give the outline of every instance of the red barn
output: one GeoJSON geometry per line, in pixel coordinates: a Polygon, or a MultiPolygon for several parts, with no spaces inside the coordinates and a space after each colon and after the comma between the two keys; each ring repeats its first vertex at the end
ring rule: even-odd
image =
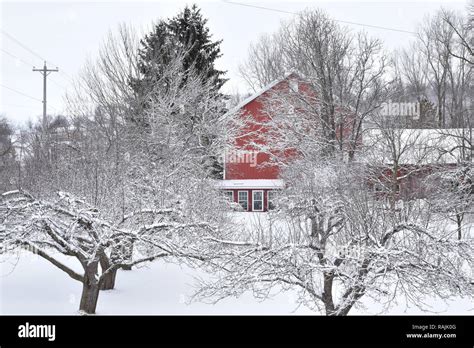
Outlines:
{"type": "Polygon", "coordinates": [[[281,79],[273,82],[257,93],[244,100],[227,113],[232,114],[238,113],[244,118],[251,121],[246,121],[240,135],[234,140],[234,148],[224,156],[224,179],[218,184],[230,201],[240,204],[245,211],[256,211],[261,212],[273,209],[272,199],[275,191],[284,188],[283,180],[279,179],[280,170],[279,166],[271,160],[271,156],[267,153],[258,151],[254,144],[265,144],[265,135],[268,131],[264,125],[269,118],[264,109],[265,100],[274,92],[282,92],[289,91],[290,87],[293,91],[308,87],[301,84],[305,83],[294,73],[290,73],[281,79]]]}
{"type": "MultiPolygon", "coordinates": [[[[240,204],[245,211],[262,212],[270,210],[274,207],[273,198],[277,192],[285,187],[285,183],[280,179],[280,168],[277,162],[272,161],[272,157],[284,162],[290,160],[298,153],[298,149],[284,149],[279,154],[267,147],[265,152],[258,150],[266,145],[268,137],[275,136],[269,128],[270,114],[278,113],[289,105],[283,99],[273,98],[278,95],[289,96],[294,92],[298,92],[308,98],[309,103],[318,103],[318,98],[313,89],[295,73],[291,73],[278,80],[273,82],[257,93],[244,100],[227,113],[231,115],[239,115],[244,122],[233,142],[233,148],[224,157],[224,178],[217,184],[231,202],[240,204]],[[275,102],[277,107],[273,108],[275,102]]],[[[432,164],[436,163],[438,167],[442,163],[452,165],[452,161],[457,162],[461,156],[451,150],[438,153],[434,150],[443,148],[460,149],[459,144],[447,144],[463,137],[451,130],[449,136],[432,136],[437,131],[420,129],[414,130],[406,129],[400,131],[401,142],[412,142],[416,140],[420,143],[410,147],[410,151],[404,151],[404,157],[400,159],[401,167],[397,175],[400,186],[400,196],[418,197],[424,194],[421,181],[433,171],[432,164]],[[424,147],[432,148],[429,152],[419,150],[424,147]]],[[[337,112],[343,116],[336,126],[336,137],[342,149],[348,151],[353,151],[363,143],[361,136],[351,142],[352,128],[355,124],[352,111],[344,108],[337,108],[337,112]]],[[[384,143],[377,134],[381,132],[376,129],[367,133],[364,143],[368,142],[371,146],[384,143]]],[[[379,184],[383,185],[387,177],[391,176],[389,170],[379,167],[380,173],[379,184]]],[[[376,162],[385,158],[381,147],[380,157],[376,162]]],[[[369,183],[376,191],[378,186],[373,183],[369,183]]]]}

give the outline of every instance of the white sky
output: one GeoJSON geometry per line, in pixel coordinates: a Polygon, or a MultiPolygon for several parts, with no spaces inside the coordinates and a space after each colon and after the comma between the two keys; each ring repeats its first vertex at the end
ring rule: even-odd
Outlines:
{"type": "MultiPolygon", "coordinates": [[[[148,28],[158,19],[176,15],[189,1],[104,1],[100,2],[84,1],[58,1],[54,2],[34,1],[10,1],[0,0],[0,66],[0,113],[5,115],[17,125],[42,114],[42,76],[37,72],[32,72],[32,66],[42,67],[43,63],[40,58],[18,44],[4,33],[9,34],[38,55],[55,64],[47,67],[60,68],[60,73],[52,73],[48,79],[48,113],[57,113],[64,110],[63,96],[71,78],[77,73],[88,57],[93,57],[108,31],[116,29],[119,23],[126,22],[141,30],[148,28]],[[6,88],[11,88],[37,99],[32,99],[6,88]]],[[[280,20],[289,19],[293,15],[231,4],[221,0],[195,1],[201,8],[214,39],[224,39],[221,48],[223,56],[218,63],[218,67],[228,71],[227,77],[231,79],[225,86],[226,91],[246,92],[247,88],[238,75],[238,66],[246,57],[248,45],[261,34],[277,30],[280,20]]],[[[432,14],[441,7],[461,11],[465,11],[466,1],[380,1],[260,1],[234,0],[238,2],[293,12],[310,7],[321,7],[334,19],[413,31],[426,15],[432,14]]],[[[365,27],[366,32],[383,40],[386,48],[390,50],[405,46],[414,37],[410,34],[365,27]]],[[[359,30],[364,28],[348,24],[350,29],[359,30]]]]}

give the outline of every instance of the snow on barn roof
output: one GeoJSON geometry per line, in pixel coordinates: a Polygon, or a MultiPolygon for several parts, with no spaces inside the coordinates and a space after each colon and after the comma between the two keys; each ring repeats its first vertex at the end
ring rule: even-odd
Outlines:
{"type": "Polygon", "coordinates": [[[245,189],[279,189],[284,188],[284,181],[279,179],[247,179],[243,180],[222,180],[217,182],[216,186],[221,189],[240,189],[238,188],[245,189]]]}
{"type": "Polygon", "coordinates": [[[472,130],[459,128],[451,129],[368,129],[364,131],[363,138],[363,142],[366,152],[364,159],[369,162],[375,161],[392,162],[393,154],[391,153],[394,149],[400,164],[422,165],[431,164],[450,164],[457,163],[463,159],[463,150],[470,147],[469,141],[472,130]]]}
{"type": "Polygon", "coordinates": [[[224,116],[227,116],[233,114],[260,96],[274,87],[281,82],[285,80],[289,77],[294,74],[296,76],[298,75],[293,71],[286,73],[283,77],[272,82],[256,93],[241,101],[241,102],[231,109],[224,114],[224,116]]]}

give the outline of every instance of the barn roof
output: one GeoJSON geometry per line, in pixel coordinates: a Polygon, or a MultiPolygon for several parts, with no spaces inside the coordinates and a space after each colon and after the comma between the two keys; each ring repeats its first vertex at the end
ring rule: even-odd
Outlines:
{"type": "Polygon", "coordinates": [[[283,76],[283,77],[272,82],[254,94],[243,100],[238,104],[234,107],[225,113],[227,114],[223,115],[226,116],[233,114],[260,96],[274,87],[281,82],[287,79],[292,75],[299,76],[293,71],[291,71],[283,76]]]}
{"type": "MultiPolygon", "coordinates": [[[[450,129],[394,129],[386,130],[391,138],[396,139],[395,144],[397,152],[400,156],[399,160],[401,164],[423,165],[430,164],[454,164],[459,162],[463,157],[462,150],[467,146],[466,142],[469,138],[471,130],[458,128],[452,128],[450,129]]],[[[380,161],[389,162],[391,158],[390,150],[387,146],[383,130],[379,129],[368,129],[364,132],[363,139],[364,146],[368,149],[370,154],[365,159],[368,161],[380,161]]]]}
{"type": "Polygon", "coordinates": [[[217,187],[221,189],[276,189],[284,187],[284,181],[280,179],[242,179],[240,180],[221,180],[216,183],[217,187]]]}

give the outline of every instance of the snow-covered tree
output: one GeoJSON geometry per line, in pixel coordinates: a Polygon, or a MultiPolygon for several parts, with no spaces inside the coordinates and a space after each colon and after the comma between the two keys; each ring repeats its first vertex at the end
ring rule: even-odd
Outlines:
{"type": "Polygon", "coordinates": [[[474,2],[471,0],[467,7],[467,14],[464,22],[459,23],[458,21],[453,20],[453,15],[447,11],[443,11],[443,20],[454,30],[459,43],[462,49],[458,51],[450,49],[450,54],[455,57],[468,63],[474,66],[474,36],[472,32],[474,25],[474,2]]]}
{"type": "MultiPolygon", "coordinates": [[[[31,193],[36,202],[53,202],[57,200],[56,191],[66,192],[100,211],[100,217],[116,230],[135,231],[140,226],[152,224],[163,217],[162,211],[172,212],[179,205],[181,214],[166,215],[173,224],[207,224],[221,227],[225,222],[222,201],[209,176],[209,163],[219,156],[225,143],[225,134],[231,134],[232,130],[227,128],[231,120],[222,118],[220,100],[215,97],[214,84],[203,81],[203,77],[191,66],[184,67],[184,52],[179,52],[168,64],[163,74],[146,96],[149,108],[145,112],[149,127],[143,127],[131,121],[137,101],[133,88],[127,83],[137,73],[137,41],[133,30],[122,26],[117,34],[110,35],[102,48],[96,61],[92,61],[79,77],[75,89],[68,97],[71,117],[55,131],[54,154],[52,161],[44,161],[42,141],[45,132],[37,127],[32,127],[27,144],[29,150],[25,163],[25,179],[21,187],[31,193]],[[182,76],[186,71],[187,77],[186,84],[182,84],[182,76]]],[[[134,254],[143,246],[131,233],[122,235],[120,255],[122,262],[120,269],[129,269],[134,263],[134,254]]],[[[116,269],[111,269],[101,280],[99,288],[104,289],[114,289],[116,269]]],[[[186,245],[197,250],[202,240],[190,232],[186,245]]],[[[57,225],[68,224],[68,220],[60,222],[64,216],[58,216],[57,225]]],[[[10,221],[11,228],[22,220],[10,221]]],[[[174,237],[174,230],[166,229],[174,237]]],[[[38,218],[44,219],[43,214],[37,214],[38,218]]],[[[52,153],[46,150],[45,155],[52,153]]]]}
{"type": "Polygon", "coordinates": [[[0,192],[4,192],[15,187],[18,183],[18,170],[16,161],[18,158],[14,146],[15,141],[14,136],[14,131],[7,119],[0,115],[0,192]]]}
{"type": "Polygon", "coordinates": [[[408,48],[402,50],[395,55],[395,59],[398,63],[396,78],[400,85],[399,98],[412,101],[429,101],[435,108],[429,117],[430,126],[434,126],[438,128],[451,128],[472,127],[473,122],[472,103],[474,70],[471,60],[472,54],[468,43],[472,31],[469,27],[467,18],[451,11],[441,10],[428,18],[419,26],[417,38],[408,48]]]}
{"type": "MultiPolygon", "coordinates": [[[[336,155],[344,151],[349,159],[354,159],[357,146],[360,139],[364,119],[375,111],[387,98],[388,80],[386,76],[388,62],[380,41],[370,37],[365,33],[354,34],[337,23],[321,10],[308,10],[300,13],[292,22],[283,23],[279,31],[270,38],[264,37],[252,47],[248,61],[242,70],[245,78],[252,83],[261,79],[261,84],[267,83],[269,78],[280,77],[291,70],[297,72],[314,93],[314,98],[308,98],[307,93],[298,91],[288,98],[283,92],[279,97],[283,106],[291,105],[293,110],[300,110],[297,117],[304,116],[310,121],[304,127],[317,128],[320,136],[313,141],[320,143],[324,141],[327,145],[325,150],[336,155]],[[272,56],[278,56],[277,62],[273,60],[272,56]]],[[[289,110],[279,110],[285,114],[289,110]]]]}
{"type": "Polygon", "coordinates": [[[81,137],[73,143],[72,159],[77,160],[77,170],[83,177],[90,178],[87,191],[81,191],[78,195],[87,197],[101,208],[119,219],[127,214],[128,210],[135,210],[150,203],[164,206],[181,194],[170,187],[179,177],[188,178],[190,173],[203,180],[212,175],[208,172],[217,157],[222,153],[226,134],[231,134],[232,130],[228,128],[229,119],[223,120],[221,111],[223,106],[222,100],[216,97],[215,82],[189,62],[188,52],[177,47],[166,59],[161,73],[156,75],[146,94],[136,93],[129,81],[140,79],[142,73],[139,67],[139,44],[136,33],[130,28],[121,26],[116,34],[111,34],[101,49],[97,60],[90,63],[80,76],[76,91],[69,96],[69,106],[75,122],[80,125],[81,137]],[[144,117],[148,126],[132,121],[136,117],[144,117]],[[148,107],[137,114],[137,106],[144,102],[148,107]],[[183,84],[183,75],[188,76],[183,84]]]}
{"type": "Polygon", "coordinates": [[[216,220],[205,222],[198,220],[192,221],[193,208],[183,202],[177,202],[174,206],[167,209],[144,209],[130,213],[121,220],[113,222],[106,220],[98,210],[84,201],[64,192],[58,192],[57,199],[49,201],[35,199],[32,195],[22,191],[12,191],[2,194],[0,205],[0,242],[3,250],[10,251],[15,248],[21,247],[43,258],[75,280],[81,282],[83,286],[79,310],[89,314],[95,313],[100,290],[109,282],[114,282],[116,270],[161,258],[177,258],[190,261],[206,259],[206,248],[199,248],[200,243],[206,243],[207,238],[218,236],[216,220]],[[59,256],[70,256],[80,263],[81,271],[59,256]],[[134,244],[133,253],[130,253],[130,243],[134,244]]]}
{"type": "Polygon", "coordinates": [[[259,298],[265,299],[276,292],[292,289],[299,289],[298,302],[328,315],[347,315],[354,306],[360,305],[363,297],[370,297],[388,307],[401,298],[422,309],[427,309],[423,301],[425,296],[436,296],[444,300],[456,295],[472,296],[472,285],[473,245],[472,240],[461,241],[449,237],[453,233],[448,226],[431,223],[429,205],[418,202],[403,204],[394,209],[367,189],[367,173],[362,166],[353,163],[345,165],[320,159],[319,162],[307,161],[294,162],[285,175],[288,185],[279,201],[280,209],[271,227],[233,239],[233,246],[219,262],[223,266],[216,274],[215,281],[204,281],[196,298],[214,301],[251,291],[259,298]]]}
{"type": "Polygon", "coordinates": [[[456,167],[445,168],[437,171],[426,178],[426,184],[429,189],[431,201],[435,209],[443,218],[446,217],[456,224],[456,233],[459,240],[470,237],[469,233],[470,225],[469,221],[474,213],[474,168],[472,162],[459,163],[456,167]]]}
{"type": "Polygon", "coordinates": [[[400,199],[408,199],[419,198],[423,193],[422,178],[429,174],[440,162],[440,152],[438,152],[440,141],[435,132],[429,130],[405,129],[385,123],[378,123],[379,127],[364,130],[362,162],[366,164],[370,170],[369,185],[375,192],[388,200],[393,208],[400,199]]]}
{"type": "MultiPolygon", "coordinates": [[[[190,110],[189,105],[181,114],[181,118],[187,118],[186,122],[191,127],[196,126],[203,121],[200,117],[214,117],[217,122],[219,115],[225,113],[225,99],[220,89],[227,80],[223,77],[225,72],[217,69],[216,61],[221,55],[220,48],[221,40],[214,41],[207,25],[207,21],[196,4],[190,7],[186,6],[179,14],[172,18],[161,20],[154,26],[152,32],[146,35],[141,41],[138,58],[139,76],[132,78],[130,82],[138,98],[138,107],[132,121],[146,128],[149,122],[148,118],[153,101],[159,104],[160,100],[152,100],[156,93],[156,85],[160,84],[160,91],[164,91],[169,82],[170,88],[169,93],[173,93],[176,87],[175,82],[179,80],[179,86],[193,85],[197,88],[194,93],[202,91],[201,99],[206,100],[214,99],[215,103],[209,103],[202,109],[202,103],[198,103],[190,110]],[[171,76],[168,70],[174,63],[179,56],[181,67],[179,74],[171,76]],[[199,75],[199,80],[194,79],[195,75],[199,75]],[[196,85],[196,81],[200,81],[202,85],[196,85]],[[216,109],[210,111],[211,106],[216,109]]],[[[222,174],[222,168],[210,149],[208,154],[209,158],[207,165],[209,177],[220,178],[222,174]]],[[[201,128],[201,140],[211,145],[216,139],[214,134],[205,134],[201,128]]]]}
{"type": "MultiPolygon", "coordinates": [[[[215,95],[226,81],[223,77],[225,72],[217,69],[215,65],[217,59],[221,57],[220,45],[222,40],[213,41],[207,22],[198,6],[194,3],[191,7],[187,6],[174,17],[158,21],[153,27],[152,31],[146,35],[141,41],[139,53],[139,67],[141,74],[140,78],[134,81],[132,85],[137,92],[147,94],[154,84],[156,80],[161,78],[166,71],[168,65],[174,60],[177,53],[183,53],[183,64],[185,73],[191,67],[200,74],[205,82],[213,86],[212,90],[215,95]]],[[[183,73],[181,82],[186,83],[187,74],[183,73]]]]}
{"type": "Polygon", "coordinates": [[[138,35],[133,28],[122,24],[115,32],[110,32],[104,41],[95,59],[88,62],[76,78],[73,90],[67,92],[67,102],[71,125],[75,127],[75,136],[69,141],[69,166],[73,168],[69,176],[76,179],[65,187],[58,188],[69,192],[73,192],[99,207],[105,213],[120,217],[126,214],[127,198],[128,194],[126,176],[127,165],[126,160],[127,149],[130,144],[128,137],[129,121],[135,112],[138,103],[137,96],[130,84],[131,79],[138,77],[138,48],[139,44],[138,35]]]}
{"type": "Polygon", "coordinates": [[[287,71],[287,66],[285,62],[284,48],[283,37],[279,32],[262,35],[257,41],[250,44],[248,51],[248,58],[239,68],[240,74],[253,91],[256,92],[272,82],[283,77],[287,71]]]}

